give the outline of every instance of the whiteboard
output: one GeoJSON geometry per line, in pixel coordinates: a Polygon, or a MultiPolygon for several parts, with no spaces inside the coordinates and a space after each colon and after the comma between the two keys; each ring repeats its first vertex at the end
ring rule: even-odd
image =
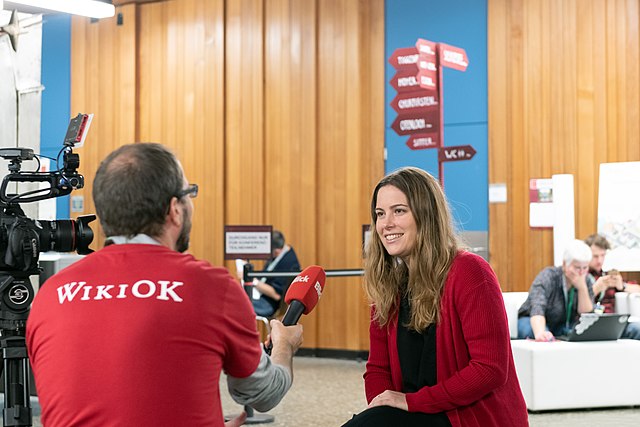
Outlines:
{"type": "Polygon", "coordinates": [[[611,244],[612,249],[607,253],[603,267],[605,271],[613,268],[623,271],[640,271],[640,162],[620,162],[618,163],[605,163],[600,165],[598,208],[598,233],[604,235],[611,244]]]}

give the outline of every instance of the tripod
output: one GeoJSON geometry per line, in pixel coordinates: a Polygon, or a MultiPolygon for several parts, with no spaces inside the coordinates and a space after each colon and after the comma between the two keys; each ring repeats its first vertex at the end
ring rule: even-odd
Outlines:
{"type": "Polygon", "coordinates": [[[33,290],[27,273],[21,274],[19,278],[6,274],[0,274],[0,348],[2,352],[2,369],[0,373],[4,373],[4,397],[3,420],[4,426],[32,426],[32,411],[30,405],[30,397],[29,384],[30,370],[25,339],[25,330],[30,304],[33,298],[33,290]]]}

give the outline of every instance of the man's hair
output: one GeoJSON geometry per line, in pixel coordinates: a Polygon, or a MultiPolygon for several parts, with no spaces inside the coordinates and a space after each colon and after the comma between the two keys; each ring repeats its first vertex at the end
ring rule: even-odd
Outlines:
{"type": "Polygon", "coordinates": [[[284,247],[285,243],[285,239],[283,233],[278,230],[273,230],[272,233],[272,237],[271,244],[272,250],[277,249],[281,249],[284,247]]]}
{"type": "Polygon", "coordinates": [[[93,197],[97,214],[106,236],[133,236],[140,233],[155,237],[161,235],[171,200],[183,187],[184,174],[176,157],[168,148],[156,143],[135,143],[120,147],[107,156],[100,164],[93,183],[93,197]]]}
{"type": "Polygon", "coordinates": [[[585,239],[584,242],[590,247],[595,245],[597,247],[602,249],[607,250],[611,249],[610,243],[608,241],[605,237],[599,234],[592,234],[585,239]]]}
{"type": "Polygon", "coordinates": [[[592,257],[592,253],[590,247],[583,241],[576,239],[569,242],[566,246],[563,255],[563,260],[566,264],[570,264],[572,261],[583,262],[587,262],[591,261],[592,257]]]}

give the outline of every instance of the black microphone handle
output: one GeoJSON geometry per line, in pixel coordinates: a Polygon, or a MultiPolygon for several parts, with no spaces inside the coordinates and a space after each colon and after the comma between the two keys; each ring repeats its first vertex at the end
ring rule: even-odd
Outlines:
{"type": "Polygon", "coordinates": [[[297,300],[292,300],[286,311],[284,316],[282,322],[284,326],[291,326],[296,324],[305,310],[305,306],[301,302],[297,300]]]}
{"type": "MultiPolygon", "coordinates": [[[[284,326],[291,326],[296,324],[305,310],[305,306],[301,302],[297,300],[293,300],[289,305],[287,309],[283,318],[282,322],[284,326]]],[[[266,353],[270,356],[273,346],[271,339],[268,344],[265,348],[266,353]]]]}

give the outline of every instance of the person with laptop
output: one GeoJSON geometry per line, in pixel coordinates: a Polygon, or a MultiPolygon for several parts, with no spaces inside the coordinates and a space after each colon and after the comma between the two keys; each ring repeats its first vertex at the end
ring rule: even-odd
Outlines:
{"type": "MultiPolygon", "coordinates": [[[[626,292],[631,293],[640,292],[640,286],[638,285],[624,283],[621,274],[616,270],[610,270],[605,273],[602,268],[604,263],[606,253],[611,247],[609,242],[604,236],[597,234],[592,234],[585,239],[585,243],[590,247],[592,254],[592,258],[589,264],[589,273],[593,278],[594,282],[593,289],[595,298],[594,303],[605,313],[615,313],[615,294],[618,292],[626,292]]],[[[640,322],[629,322],[621,338],[634,339],[640,339],[640,322]]]]}
{"type": "Polygon", "coordinates": [[[588,274],[589,264],[592,258],[592,253],[588,245],[582,241],[577,239],[570,242],[565,248],[562,266],[556,267],[547,267],[538,274],[531,285],[527,299],[520,308],[518,314],[518,338],[529,338],[538,341],[553,341],[557,335],[567,335],[582,313],[588,313],[593,311],[593,292],[594,278],[588,274]]]}

